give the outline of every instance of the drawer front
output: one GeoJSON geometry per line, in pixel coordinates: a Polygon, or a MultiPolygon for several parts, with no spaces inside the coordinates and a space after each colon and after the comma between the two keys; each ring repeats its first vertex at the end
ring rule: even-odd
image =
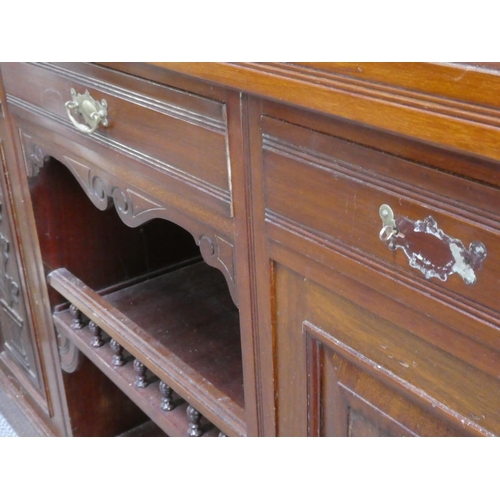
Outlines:
{"type": "MultiPolygon", "coordinates": [[[[208,198],[206,205],[211,207],[216,206],[219,211],[228,216],[232,214],[231,203],[230,166],[227,143],[227,124],[225,103],[213,97],[207,98],[160,84],[121,74],[102,68],[86,64],[55,65],[51,64],[13,64],[1,65],[10,104],[16,111],[19,107],[64,125],[69,129],[74,129],[78,141],[91,139],[142,163],[141,173],[160,183],[181,182],[193,190],[198,203],[208,198]],[[107,100],[108,127],[100,125],[96,131],[89,135],[77,132],[68,115],[65,103],[72,100],[71,89],[83,95],[87,90],[96,101],[107,100]]],[[[223,92],[216,95],[223,98],[223,92]]]]}
{"type": "Polygon", "coordinates": [[[345,141],[269,118],[263,118],[263,156],[267,217],[315,234],[317,240],[348,247],[356,259],[369,261],[397,278],[408,279],[437,296],[445,294],[457,302],[496,317],[498,304],[495,292],[500,278],[499,230],[500,197],[495,189],[345,141]],[[384,203],[392,207],[395,221],[407,235],[394,238],[398,250],[393,251],[379,238],[383,224],[378,210],[384,203]],[[484,252],[476,264],[457,261],[455,266],[446,266],[461,242],[464,248],[463,260],[475,259],[474,252],[484,252]],[[420,227],[413,230],[410,221],[420,227]],[[402,244],[409,246],[405,251],[402,244]]]}

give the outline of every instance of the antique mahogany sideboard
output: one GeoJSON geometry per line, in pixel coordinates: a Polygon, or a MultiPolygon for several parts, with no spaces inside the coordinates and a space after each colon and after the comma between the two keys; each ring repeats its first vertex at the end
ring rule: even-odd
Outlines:
{"type": "Polygon", "coordinates": [[[497,64],[257,63],[4,63],[0,64],[0,382],[44,436],[127,436],[148,425],[157,436],[490,436],[500,434],[500,254],[500,69],[497,64]]]}

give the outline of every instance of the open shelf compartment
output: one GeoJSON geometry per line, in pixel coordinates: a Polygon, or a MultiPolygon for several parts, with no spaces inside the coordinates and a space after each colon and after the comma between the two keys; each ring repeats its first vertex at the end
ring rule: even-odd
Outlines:
{"type": "MultiPolygon", "coordinates": [[[[219,271],[200,262],[122,289],[101,295],[87,286],[65,268],[54,270],[48,276],[49,284],[126,350],[224,433],[230,436],[246,436],[244,413],[243,376],[238,311],[231,300],[224,277],[219,271]]],[[[98,354],[102,348],[90,348],[90,336],[84,347],[82,335],[92,336],[87,328],[78,331],[71,328],[71,316],[67,309],[54,313],[54,324],[85,354],[111,378],[123,367],[115,367],[98,354]]],[[[126,389],[132,385],[114,377],[117,384],[135,401],[140,396],[129,394],[136,388],[126,389]]],[[[154,421],[157,411],[146,411],[154,421]]],[[[160,427],[165,428],[159,420],[160,427]]]]}

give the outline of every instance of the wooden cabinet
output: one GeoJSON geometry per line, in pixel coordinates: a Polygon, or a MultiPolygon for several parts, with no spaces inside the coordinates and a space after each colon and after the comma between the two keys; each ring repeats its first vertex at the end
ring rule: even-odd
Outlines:
{"type": "MultiPolygon", "coordinates": [[[[312,64],[120,64],[8,64],[0,66],[6,93],[2,144],[11,151],[4,162],[3,190],[12,198],[4,211],[2,238],[17,234],[14,269],[2,268],[3,283],[18,269],[20,317],[25,318],[30,332],[22,334],[2,320],[3,358],[13,358],[12,346],[30,358],[39,397],[25,403],[41,425],[58,435],[118,435],[152,419],[166,435],[243,436],[441,436],[496,435],[500,433],[499,332],[500,322],[496,295],[500,273],[498,247],[499,180],[497,110],[489,89],[500,86],[500,76],[480,68],[437,64],[386,65],[312,64]],[[106,109],[106,121],[92,131],[70,103],[78,97],[89,108],[92,98],[106,109]],[[52,401],[52,412],[43,411],[44,401],[52,401]]],[[[8,366],[3,370],[16,381],[9,391],[33,391],[28,381],[8,366]]]]}

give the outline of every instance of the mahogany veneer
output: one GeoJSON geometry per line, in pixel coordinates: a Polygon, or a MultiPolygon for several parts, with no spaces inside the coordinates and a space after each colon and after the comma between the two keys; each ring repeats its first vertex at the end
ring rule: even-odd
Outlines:
{"type": "Polygon", "coordinates": [[[500,122],[498,65],[403,63],[105,63],[6,63],[0,65],[0,183],[2,214],[0,225],[0,372],[32,421],[46,435],[130,435],[150,426],[172,436],[500,436],[500,310],[497,299],[500,280],[500,122]],[[107,100],[107,124],[88,134],[74,127],[84,116],[65,108],[73,90],[107,100]]]}

